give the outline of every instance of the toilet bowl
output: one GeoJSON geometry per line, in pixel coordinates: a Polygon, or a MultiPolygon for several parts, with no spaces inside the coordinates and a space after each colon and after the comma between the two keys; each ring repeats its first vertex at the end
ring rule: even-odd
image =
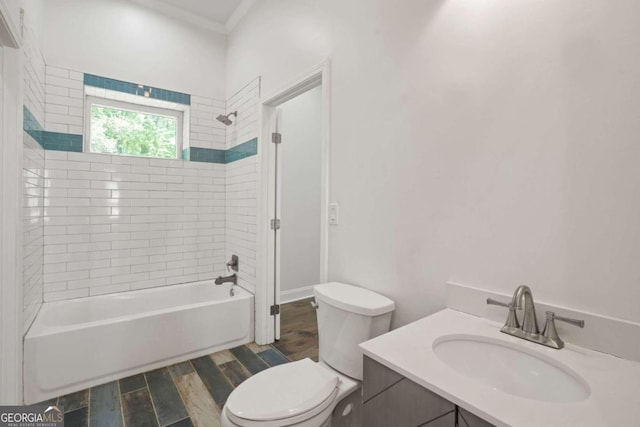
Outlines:
{"type": "Polygon", "coordinates": [[[362,378],[362,353],[357,345],[388,331],[394,302],[385,297],[365,289],[335,282],[314,286],[318,321],[319,345],[319,363],[308,359],[272,367],[249,378],[231,393],[222,411],[221,418],[221,427],[328,427],[336,424],[342,427],[359,427],[360,382],[362,378]]]}

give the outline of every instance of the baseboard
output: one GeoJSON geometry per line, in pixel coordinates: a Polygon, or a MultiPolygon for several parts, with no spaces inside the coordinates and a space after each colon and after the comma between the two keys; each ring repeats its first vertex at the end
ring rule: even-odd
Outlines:
{"type": "Polygon", "coordinates": [[[309,298],[313,296],[313,285],[309,286],[296,289],[284,291],[281,291],[280,296],[280,303],[283,304],[296,301],[303,299],[309,298]]]}

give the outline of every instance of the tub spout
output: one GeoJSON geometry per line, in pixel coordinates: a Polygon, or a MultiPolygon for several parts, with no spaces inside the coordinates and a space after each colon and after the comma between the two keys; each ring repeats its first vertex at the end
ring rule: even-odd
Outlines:
{"type": "Polygon", "coordinates": [[[233,285],[237,285],[237,276],[238,275],[234,274],[233,275],[227,276],[226,277],[220,276],[214,280],[216,285],[221,285],[225,283],[232,283],[233,285]]]}

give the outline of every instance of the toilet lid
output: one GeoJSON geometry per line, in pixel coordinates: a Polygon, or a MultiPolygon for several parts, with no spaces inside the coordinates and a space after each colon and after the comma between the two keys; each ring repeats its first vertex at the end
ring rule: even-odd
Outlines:
{"type": "Polygon", "coordinates": [[[231,418],[235,418],[253,421],[269,421],[293,418],[312,411],[327,402],[329,397],[335,395],[340,381],[337,375],[307,358],[299,361],[281,365],[267,369],[249,378],[233,391],[226,402],[226,408],[231,418]]]}

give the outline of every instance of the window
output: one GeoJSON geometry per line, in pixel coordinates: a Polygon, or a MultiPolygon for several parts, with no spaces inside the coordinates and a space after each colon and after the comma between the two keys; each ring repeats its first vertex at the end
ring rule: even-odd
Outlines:
{"type": "Polygon", "coordinates": [[[108,99],[87,97],[87,118],[88,118],[86,151],[94,153],[173,159],[181,158],[182,144],[183,112],[175,110],[153,107],[108,99]]]}

